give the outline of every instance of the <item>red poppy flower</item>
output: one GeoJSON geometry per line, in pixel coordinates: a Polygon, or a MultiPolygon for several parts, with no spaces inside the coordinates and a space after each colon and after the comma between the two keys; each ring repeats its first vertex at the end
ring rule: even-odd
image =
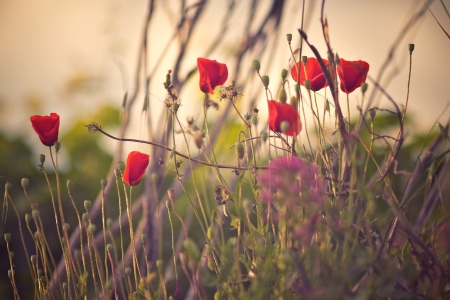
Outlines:
{"type": "Polygon", "coordinates": [[[273,100],[268,101],[269,113],[269,122],[268,120],[270,130],[276,132],[282,132],[281,127],[281,123],[284,121],[288,122],[289,127],[285,134],[289,136],[296,136],[301,132],[302,126],[299,115],[296,109],[287,103],[283,104],[273,100]]]}
{"type": "Polygon", "coordinates": [[[60,123],[60,119],[59,115],[55,113],[51,113],[50,116],[44,116],[34,115],[29,118],[35,131],[38,135],[42,143],[46,146],[53,146],[58,139],[59,127],[60,123]]]}
{"type": "Polygon", "coordinates": [[[127,161],[123,177],[123,181],[132,186],[139,184],[141,180],[145,173],[147,167],[149,163],[149,155],[142,153],[138,151],[133,151],[128,154],[127,161]]]}
{"type": "Polygon", "coordinates": [[[223,85],[227,79],[228,75],[228,70],[226,65],[218,62],[215,60],[211,60],[203,58],[198,58],[197,62],[200,75],[200,88],[202,92],[207,93],[213,94],[214,88],[219,85],[223,85]]]}
{"type": "Polygon", "coordinates": [[[340,65],[337,66],[337,69],[340,80],[340,86],[341,90],[347,94],[352,93],[355,89],[360,87],[362,83],[366,81],[367,74],[369,70],[369,65],[367,62],[359,60],[357,61],[347,61],[341,58],[340,61],[340,65]]]}
{"type": "MultiPolygon", "coordinates": [[[[319,63],[317,59],[313,57],[308,57],[306,65],[306,76],[305,74],[305,70],[303,62],[297,62],[291,69],[291,75],[294,81],[298,82],[298,74],[297,70],[300,69],[300,84],[304,86],[304,82],[307,78],[310,82],[310,90],[317,91],[327,86],[328,85],[325,76],[319,63]]],[[[328,61],[324,58],[323,60],[326,66],[328,65],[328,61]]]]}

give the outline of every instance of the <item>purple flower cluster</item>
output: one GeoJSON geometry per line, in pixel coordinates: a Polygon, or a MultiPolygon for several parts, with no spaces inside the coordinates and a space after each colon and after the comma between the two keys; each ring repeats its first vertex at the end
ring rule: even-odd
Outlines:
{"type": "Polygon", "coordinates": [[[278,201],[289,206],[312,205],[321,205],[325,198],[325,193],[320,169],[317,165],[298,158],[294,156],[285,156],[273,160],[269,165],[269,169],[261,173],[258,178],[263,188],[262,192],[260,196],[263,201],[270,202],[278,201]]]}

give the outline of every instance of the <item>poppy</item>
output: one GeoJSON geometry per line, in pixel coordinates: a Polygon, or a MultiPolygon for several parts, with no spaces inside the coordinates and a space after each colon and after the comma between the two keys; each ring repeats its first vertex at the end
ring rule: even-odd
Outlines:
{"type": "Polygon", "coordinates": [[[369,70],[369,65],[367,62],[359,60],[357,61],[347,61],[341,58],[340,63],[337,67],[338,74],[340,79],[340,87],[342,91],[348,94],[354,91],[355,89],[360,87],[362,83],[366,81],[367,74],[369,70]]]}
{"type": "Polygon", "coordinates": [[[200,76],[200,90],[205,93],[214,94],[214,88],[219,85],[223,85],[227,79],[228,75],[228,70],[226,65],[218,62],[215,60],[211,60],[203,58],[198,58],[197,60],[198,68],[200,76]]]}
{"type": "Polygon", "coordinates": [[[289,126],[285,134],[289,136],[296,136],[301,132],[302,126],[299,115],[296,109],[287,103],[283,104],[273,100],[268,101],[269,113],[269,130],[276,132],[282,132],[281,127],[281,122],[288,122],[289,126]]]}
{"type": "MultiPolygon", "coordinates": [[[[308,57],[306,64],[306,75],[305,72],[305,68],[303,62],[297,62],[291,69],[291,75],[294,81],[298,82],[298,68],[300,71],[300,84],[304,86],[304,82],[307,78],[310,82],[310,90],[317,91],[327,86],[328,85],[325,76],[319,63],[317,59],[313,57],[308,57]]],[[[326,59],[322,59],[326,66],[328,66],[328,62],[326,59]]]]}
{"type": "Polygon", "coordinates": [[[53,146],[58,139],[59,127],[60,123],[60,119],[59,115],[55,113],[52,113],[48,116],[44,116],[34,115],[29,118],[35,131],[38,135],[42,143],[46,146],[53,146]]]}
{"type": "Polygon", "coordinates": [[[138,151],[133,151],[128,154],[127,161],[123,177],[123,181],[132,186],[138,185],[144,175],[149,163],[149,155],[142,153],[138,151]]]}

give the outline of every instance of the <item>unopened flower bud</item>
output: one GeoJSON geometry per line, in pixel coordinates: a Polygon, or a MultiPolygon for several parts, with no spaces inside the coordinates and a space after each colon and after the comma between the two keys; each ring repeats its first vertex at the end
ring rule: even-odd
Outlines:
{"type": "Polygon", "coordinates": [[[44,154],[40,154],[39,156],[39,160],[41,164],[44,164],[45,160],[45,155],[44,154]]]}
{"type": "Polygon", "coordinates": [[[66,183],[66,186],[69,191],[73,188],[74,180],[72,179],[68,179],[66,183]]]}
{"type": "Polygon", "coordinates": [[[310,82],[307,78],[305,81],[304,79],[304,84],[305,88],[309,91],[310,89],[310,82]]]}
{"type": "Polygon", "coordinates": [[[200,131],[196,131],[193,135],[194,140],[195,144],[198,149],[201,149],[203,145],[203,139],[202,135],[200,131]]]}
{"type": "Polygon", "coordinates": [[[145,234],[141,234],[141,239],[142,243],[146,243],[145,242],[147,238],[147,235],[145,234]]]}
{"type": "Polygon", "coordinates": [[[9,252],[9,256],[12,260],[13,259],[15,255],[16,254],[12,251],[9,252]]]}
{"type": "Polygon", "coordinates": [[[296,96],[291,96],[290,100],[290,104],[293,108],[297,109],[298,105],[298,100],[296,96]]]}
{"type": "Polygon", "coordinates": [[[55,145],[55,150],[57,154],[61,148],[61,143],[60,142],[56,142],[55,145]]]}
{"type": "Polygon", "coordinates": [[[268,137],[268,136],[267,132],[262,132],[260,135],[260,136],[264,143],[265,141],[266,143],[266,141],[268,137]]]}
{"type": "Polygon", "coordinates": [[[163,269],[163,261],[159,259],[156,261],[156,265],[159,271],[160,270],[162,273],[163,269]]]}
{"type": "Polygon", "coordinates": [[[290,126],[289,122],[285,121],[282,121],[280,125],[280,128],[283,134],[284,133],[288,131],[286,130],[288,130],[290,126]]]}
{"type": "Polygon", "coordinates": [[[265,75],[262,77],[263,84],[267,89],[270,81],[269,76],[265,75]]]}
{"type": "Polygon", "coordinates": [[[257,125],[258,121],[257,115],[252,115],[251,119],[251,123],[255,126],[257,125]]]}
{"type": "Polygon", "coordinates": [[[11,234],[9,233],[5,233],[4,236],[4,238],[6,242],[9,242],[11,238],[11,234]]]}
{"type": "Polygon", "coordinates": [[[21,181],[22,188],[26,190],[28,188],[29,184],[29,179],[27,178],[22,178],[21,181]]]}
{"type": "Polygon", "coordinates": [[[281,104],[285,104],[287,100],[287,96],[286,91],[284,87],[282,87],[279,92],[278,95],[278,99],[281,104]]]}
{"type": "Polygon", "coordinates": [[[125,269],[125,273],[126,275],[130,275],[132,272],[131,268],[130,267],[126,267],[125,269]]]}
{"type": "Polygon", "coordinates": [[[253,69],[257,72],[259,72],[260,68],[260,64],[259,60],[254,60],[252,63],[253,69]]]}
{"type": "Polygon", "coordinates": [[[114,172],[116,179],[121,178],[121,173],[119,169],[115,169],[114,172]]]}
{"type": "Polygon", "coordinates": [[[112,244],[107,244],[107,251],[110,253],[112,253],[114,249],[112,244]]]}
{"type": "Polygon", "coordinates": [[[82,217],[83,221],[87,222],[88,220],[89,222],[89,214],[87,213],[83,213],[82,217]]]}
{"type": "Polygon", "coordinates": [[[376,114],[376,110],[374,108],[370,108],[372,109],[369,109],[369,113],[372,120],[375,118],[376,114]]]}
{"type": "Polygon", "coordinates": [[[94,224],[89,224],[88,227],[88,231],[90,234],[94,234],[96,229],[96,225],[94,224]]]}
{"type": "Polygon", "coordinates": [[[101,179],[101,187],[104,188],[107,186],[107,180],[105,179],[101,179]]]}
{"type": "Polygon", "coordinates": [[[31,215],[28,213],[26,213],[25,216],[25,220],[27,224],[31,221],[31,215]]]}
{"type": "Polygon", "coordinates": [[[235,144],[235,150],[237,155],[239,159],[243,159],[245,153],[243,144],[239,141],[235,144]]]}
{"type": "Polygon", "coordinates": [[[35,263],[37,260],[37,256],[35,255],[31,255],[31,262],[35,263]]]}
{"type": "Polygon", "coordinates": [[[411,55],[414,50],[415,46],[414,44],[410,44],[408,45],[408,49],[410,53],[411,55]]]}
{"type": "Polygon", "coordinates": [[[85,200],[84,202],[84,206],[87,211],[89,211],[91,207],[92,204],[90,200],[85,200]]]}
{"type": "Polygon", "coordinates": [[[8,272],[8,276],[11,280],[14,276],[14,270],[9,269],[8,272]]]}
{"type": "Polygon", "coordinates": [[[42,269],[38,269],[37,272],[38,276],[42,276],[43,274],[43,270],[42,269]]]}
{"type": "Polygon", "coordinates": [[[367,90],[368,86],[369,85],[365,82],[364,81],[361,85],[361,90],[363,94],[364,95],[367,90]]]}
{"type": "Polygon", "coordinates": [[[122,174],[125,170],[125,163],[123,161],[119,161],[117,167],[118,165],[118,168],[122,174]]]}
{"type": "Polygon", "coordinates": [[[40,216],[40,211],[36,209],[32,210],[32,216],[34,220],[38,220],[40,216]]]}
{"type": "Polygon", "coordinates": [[[287,34],[286,37],[288,42],[291,42],[292,40],[292,34],[287,34]]]}
{"type": "Polygon", "coordinates": [[[288,74],[288,71],[286,69],[282,69],[281,72],[281,77],[284,81],[285,80],[288,74]]]}
{"type": "Polygon", "coordinates": [[[62,287],[63,285],[63,290],[67,290],[68,286],[67,282],[63,282],[62,287]]]}
{"type": "Polygon", "coordinates": [[[207,235],[208,239],[211,240],[214,238],[215,234],[215,230],[214,226],[210,226],[209,228],[208,226],[207,235]]]}
{"type": "Polygon", "coordinates": [[[6,193],[7,193],[9,194],[12,190],[12,183],[8,182],[5,184],[5,189],[6,193]]]}
{"type": "Polygon", "coordinates": [[[65,223],[63,226],[63,230],[66,231],[70,230],[70,224],[69,223],[65,223]]]}
{"type": "MultiPolygon", "coordinates": [[[[340,58],[338,54],[336,53],[335,57],[336,61],[336,64],[340,65],[340,58]]],[[[330,59],[329,61],[331,61],[330,59]]]]}
{"type": "Polygon", "coordinates": [[[306,56],[302,56],[301,59],[304,65],[305,63],[306,65],[308,57],[306,56]]]}

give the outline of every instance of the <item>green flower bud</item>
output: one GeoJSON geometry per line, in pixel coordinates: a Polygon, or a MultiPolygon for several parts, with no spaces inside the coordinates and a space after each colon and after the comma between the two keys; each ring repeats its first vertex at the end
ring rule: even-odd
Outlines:
{"type": "Polygon", "coordinates": [[[31,255],[31,259],[30,257],[31,261],[31,262],[35,263],[37,260],[37,256],[35,255],[31,255]]]}
{"type": "Polygon", "coordinates": [[[305,81],[304,79],[304,84],[305,88],[309,91],[310,89],[310,82],[307,78],[305,81]]]}
{"type": "Polygon", "coordinates": [[[114,172],[116,179],[122,178],[121,177],[121,173],[119,169],[115,169],[114,172]]]}
{"type": "Polygon", "coordinates": [[[113,253],[114,249],[114,248],[112,244],[107,244],[107,250],[109,253],[113,253]]]}
{"type": "Polygon", "coordinates": [[[63,226],[63,230],[66,231],[70,230],[70,224],[69,223],[65,223],[63,226]]]}
{"type": "Polygon", "coordinates": [[[39,234],[36,230],[36,232],[34,232],[34,236],[36,240],[39,238],[39,234]]]}
{"type": "Polygon", "coordinates": [[[280,128],[283,134],[284,133],[288,131],[286,130],[288,130],[290,126],[289,122],[285,121],[282,121],[280,125],[280,128]]]}
{"type": "Polygon", "coordinates": [[[372,121],[375,117],[376,115],[376,110],[374,108],[370,108],[372,109],[369,109],[369,112],[371,119],[372,117],[372,121]]]}
{"type": "Polygon", "coordinates": [[[101,179],[101,187],[104,188],[107,186],[107,179],[101,179]]]}
{"type": "Polygon", "coordinates": [[[364,81],[361,85],[361,89],[363,96],[367,90],[368,86],[369,85],[365,82],[364,81]]]}
{"type": "Polygon", "coordinates": [[[55,145],[55,150],[57,154],[61,148],[61,143],[60,142],[56,142],[55,145]]]}
{"type": "Polygon", "coordinates": [[[4,238],[6,242],[9,242],[11,238],[11,234],[9,233],[5,233],[4,236],[4,238]]]}
{"type": "Polygon", "coordinates": [[[265,75],[262,77],[263,85],[267,88],[268,86],[270,81],[269,76],[265,75]]]}
{"type": "Polygon", "coordinates": [[[251,123],[255,126],[258,124],[258,120],[257,115],[252,115],[251,119],[251,123]]]}
{"type": "Polygon", "coordinates": [[[301,59],[304,65],[305,63],[306,65],[308,57],[306,56],[302,56],[301,59]]]}
{"type": "Polygon", "coordinates": [[[29,179],[27,178],[22,178],[21,181],[22,188],[26,190],[28,188],[29,184],[29,179]]]}
{"type": "Polygon", "coordinates": [[[253,69],[257,72],[259,72],[260,68],[260,64],[259,60],[254,60],[252,63],[253,69]]]}
{"type": "Polygon", "coordinates": [[[296,96],[292,96],[291,95],[290,104],[293,108],[297,109],[298,105],[298,100],[296,96]]]}
{"type": "Polygon", "coordinates": [[[125,170],[125,163],[123,161],[119,161],[117,167],[118,165],[118,168],[122,174],[125,170]]]}
{"type": "Polygon", "coordinates": [[[9,252],[9,256],[12,260],[13,259],[15,255],[16,254],[12,251],[9,252]]]}
{"type": "Polygon", "coordinates": [[[96,225],[94,224],[89,224],[88,227],[88,231],[90,234],[94,234],[96,230],[96,225]]]}
{"type": "Polygon", "coordinates": [[[268,137],[268,136],[267,132],[262,132],[260,135],[260,136],[264,143],[265,141],[266,143],[266,141],[268,137]]]}
{"type": "Polygon", "coordinates": [[[89,214],[87,213],[83,213],[82,217],[83,221],[87,222],[88,220],[89,222],[89,214]]]}
{"type": "Polygon", "coordinates": [[[287,100],[287,96],[286,91],[284,88],[285,87],[282,87],[279,92],[278,95],[278,99],[281,104],[285,104],[287,100]]]}
{"type": "Polygon", "coordinates": [[[200,253],[198,248],[196,244],[192,239],[188,238],[184,240],[182,244],[183,248],[189,256],[195,260],[197,262],[200,257],[200,253]]]}
{"type": "Polygon", "coordinates": [[[14,270],[10,270],[12,269],[8,270],[8,276],[11,280],[14,276],[14,270]]]}
{"type": "Polygon", "coordinates": [[[290,43],[292,40],[292,34],[287,34],[286,37],[288,42],[290,43]]]}
{"type": "Polygon", "coordinates": [[[26,213],[25,216],[25,220],[27,224],[31,221],[31,215],[28,213],[26,213]]]}
{"type": "Polygon", "coordinates": [[[66,186],[69,191],[73,188],[74,180],[72,179],[68,179],[66,183],[66,186]]]}
{"type": "Polygon", "coordinates": [[[45,160],[45,155],[44,154],[40,154],[39,156],[39,160],[41,164],[44,164],[45,160]]]}
{"type": "Polygon", "coordinates": [[[84,202],[84,206],[87,211],[89,211],[91,207],[92,204],[90,200],[85,200],[84,202]]]}
{"type": "Polygon", "coordinates": [[[222,298],[221,295],[221,291],[216,291],[214,295],[214,300],[220,300],[222,298]]]}
{"type": "Polygon", "coordinates": [[[8,182],[5,184],[5,189],[6,193],[7,193],[9,194],[12,190],[12,183],[8,182]]]}
{"type": "Polygon", "coordinates": [[[215,235],[215,231],[214,226],[210,225],[212,226],[208,227],[207,234],[208,239],[211,240],[213,239],[215,235]]]}
{"type": "Polygon", "coordinates": [[[288,74],[288,71],[286,69],[282,69],[281,72],[281,77],[284,81],[285,80],[288,74]]]}
{"type": "Polygon", "coordinates": [[[245,152],[243,144],[239,141],[235,144],[235,150],[237,155],[239,159],[243,159],[244,157],[245,152]]]}
{"type": "Polygon", "coordinates": [[[414,50],[415,46],[414,44],[410,44],[408,45],[408,49],[410,53],[411,55],[414,50]]]}
{"type": "Polygon", "coordinates": [[[214,261],[211,259],[209,259],[207,263],[208,267],[211,271],[214,271],[215,269],[214,261]]]}
{"type": "Polygon", "coordinates": [[[38,220],[40,216],[40,211],[36,209],[32,210],[32,216],[34,220],[38,220]]]}
{"type": "Polygon", "coordinates": [[[145,243],[147,236],[146,234],[141,234],[141,239],[142,243],[145,243]]]}
{"type": "Polygon", "coordinates": [[[160,270],[162,273],[163,269],[163,261],[159,259],[156,261],[156,265],[159,271],[160,270]]]}

